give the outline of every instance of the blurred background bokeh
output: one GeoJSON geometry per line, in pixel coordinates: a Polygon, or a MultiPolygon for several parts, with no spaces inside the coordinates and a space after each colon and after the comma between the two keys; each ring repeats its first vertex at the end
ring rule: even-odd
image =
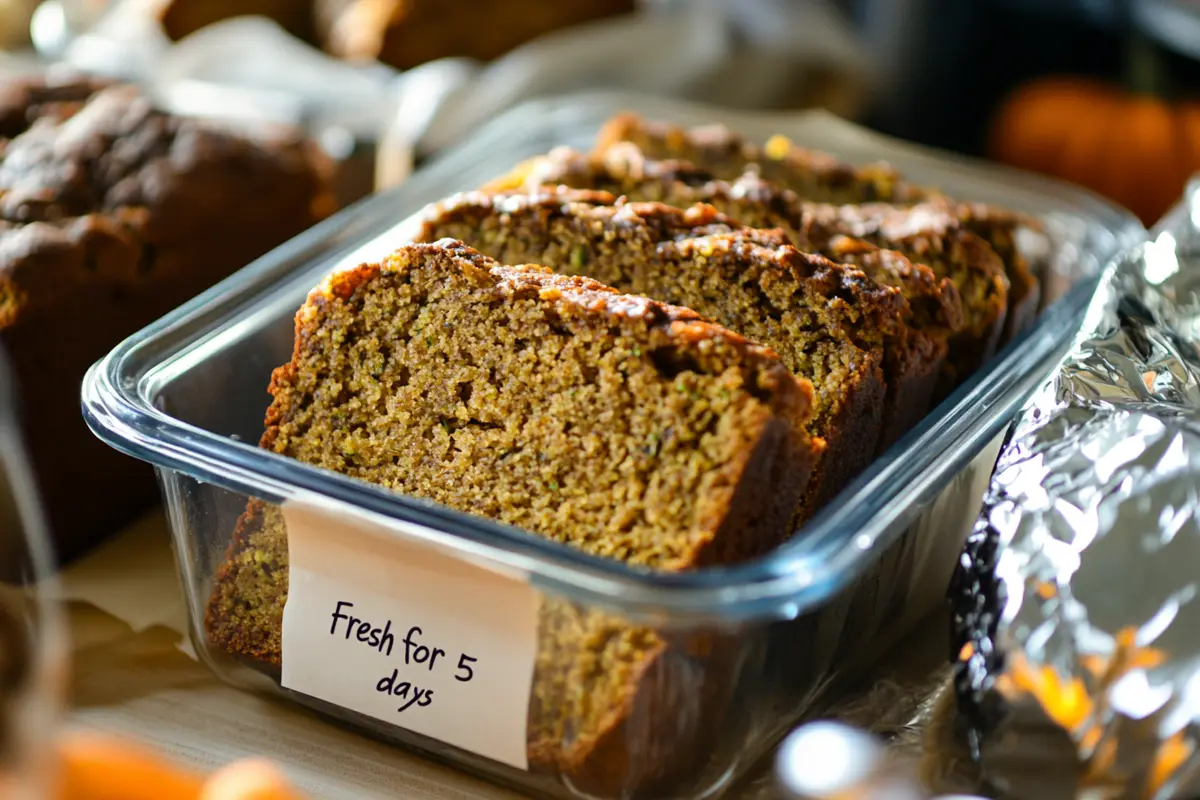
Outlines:
{"type": "Polygon", "coordinates": [[[1184,176],[1200,164],[1200,116],[1191,101],[1200,44],[1198,4],[1177,0],[576,0],[572,2],[457,0],[435,3],[365,0],[2,0],[0,14],[9,70],[26,68],[31,53],[79,68],[149,84],[176,112],[274,117],[314,126],[350,170],[344,200],[369,191],[380,157],[387,165],[382,181],[397,180],[418,159],[447,145],[493,111],[530,96],[606,86],[662,91],[724,105],[765,108],[821,107],[898,137],[1062,177],[1112,197],[1152,223],[1182,191],[1184,176]],[[376,154],[379,139],[388,138],[391,148],[376,154]]]}

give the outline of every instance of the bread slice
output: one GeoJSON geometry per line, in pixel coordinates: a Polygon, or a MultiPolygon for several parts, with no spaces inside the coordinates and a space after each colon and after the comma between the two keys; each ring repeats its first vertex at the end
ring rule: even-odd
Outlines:
{"type": "Polygon", "coordinates": [[[783,229],[798,248],[857,265],[875,281],[902,289],[914,313],[905,321],[932,343],[929,357],[941,357],[937,386],[912,386],[903,396],[917,400],[914,390],[927,392],[905,412],[885,423],[888,443],[907,430],[929,409],[926,403],[940,398],[995,351],[1004,320],[1005,280],[996,257],[980,239],[969,232],[925,233],[927,209],[892,209],[899,224],[877,231],[875,244],[849,234],[866,231],[858,222],[860,206],[839,206],[801,202],[796,195],[754,175],[745,175],[735,183],[714,179],[710,173],[683,161],[649,161],[631,143],[608,149],[603,161],[563,147],[528,162],[484,187],[491,191],[541,191],[555,185],[607,191],[634,200],[653,200],[680,207],[706,202],[748,226],[783,229]],[[933,268],[907,260],[904,255],[931,260],[933,268]],[[971,309],[965,310],[963,293],[974,303],[971,309]],[[900,248],[890,254],[880,244],[900,248]],[[898,226],[902,234],[888,240],[898,226]],[[915,234],[903,226],[916,226],[915,234]]]}
{"type": "Polygon", "coordinates": [[[850,258],[869,272],[879,259],[868,254],[875,249],[893,250],[930,271],[934,279],[922,278],[895,284],[888,270],[870,272],[875,280],[925,295],[916,305],[944,308],[949,315],[929,329],[930,335],[947,338],[949,346],[948,365],[952,367],[942,382],[950,387],[973,372],[995,352],[1006,324],[1008,283],[999,258],[983,240],[966,229],[939,204],[899,208],[883,204],[838,205],[804,202],[793,192],[749,172],[730,182],[713,177],[712,173],[685,161],[651,161],[629,142],[611,147],[599,158],[561,148],[527,163],[511,174],[490,184],[488,188],[523,186],[528,191],[540,186],[559,185],[608,191],[633,200],[653,200],[684,208],[698,202],[709,203],[748,226],[784,229],[798,248],[841,260],[850,258]]]}
{"type": "Polygon", "coordinates": [[[893,408],[913,401],[915,384],[936,374],[936,362],[924,363],[921,335],[906,326],[907,304],[899,289],[876,283],[859,270],[797,251],[780,231],[755,230],[739,225],[705,204],[682,210],[659,203],[625,203],[609,193],[548,187],[535,194],[461,194],[429,209],[417,241],[457,238],[506,263],[537,262],[566,274],[585,274],[621,290],[692,308],[703,316],[772,348],[795,374],[811,381],[814,387],[813,432],[827,443],[813,472],[797,527],[871,463],[879,447],[884,419],[894,417],[893,408]]]}
{"type": "Polygon", "coordinates": [[[897,252],[930,268],[935,275],[951,282],[959,296],[963,315],[963,326],[951,337],[949,362],[954,371],[953,382],[958,382],[972,374],[994,355],[1000,343],[1007,315],[1007,281],[999,257],[981,238],[959,226],[956,220],[937,207],[919,206],[903,209],[884,204],[834,205],[804,204],[796,210],[801,216],[789,215],[789,222],[798,229],[797,235],[816,250],[826,252],[845,236],[897,252]]]}
{"type": "Polygon", "coordinates": [[[1006,342],[1030,327],[1035,320],[1041,307],[1042,295],[1041,282],[1018,244],[1018,232],[1023,228],[1040,235],[1046,234],[1040,222],[1009,211],[984,204],[959,202],[950,204],[953,215],[969,229],[986,241],[1003,262],[1009,283],[1007,319],[1001,341],[1006,342]]]}
{"type": "MultiPolygon", "coordinates": [[[[607,149],[602,160],[568,148],[556,148],[547,155],[530,159],[505,175],[483,186],[485,192],[545,191],[547,187],[557,186],[604,191],[634,201],[656,201],[682,208],[707,202],[746,226],[783,229],[798,248],[839,260],[852,256],[880,282],[901,288],[921,322],[954,333],[962,330],[964,310],[957,286],[948,278],[917,262],[897,274],[890,265],[897,259],[869,255],[887,247],[850,236],[858,207],[805,202],[793,193],[755,175],[743,174],[734,182],[717,179],[712,173],[685,161],[652,161],[629,143],[607,149]],[[844,231],[815,224],[831,217],[835,227],[839,219],[846,218],[844,231]]],[[[894,210],[895,223],[920,232],[945,215],[942,209],[919,208],[894,210]]],[[[995,273],[995,262],[983,245],[981,257],[989,260],[983,271],[987,275],[995,273]]]]}
{"type": "Polygon", "coordinates": [[[336,274],[311,296],[297,316],[297,346],[292,361],[274,372],[263,447],[299,460],[506,523],[600,555],[665,570],[728,562],[765,552],[791,532],[784,529],[807,482],[813,449],[805,431],[811,412],[811,385],[793,378],[774,354],[702,319],[692,311],[622,294],[594,281],[551,274],[540,268],[507,268],[458,243],[448,241],[402,248],[384,263],[336,274]]]}
{"type": "MultiPolygon", "coordinates": [[[[1007,315],[1007,282],[1000,259],[982,239],[966,229],[939,203],[902,207],[879,203],[840,205],[806,202],[793,192],[750,172],[729,183],[686,161],[651,161],[629,143],[608,148],[602,159],[583,159],[559,152],[552,160],[567,166],[560,172],[564,180],[588,183],[632,199],[654,199],[680,206],[696,202],[709,202],[747,225],[782,228],[800,249],[859,264],[877,280],[901,287],[917,306],[938,310],[929,321],[931,335],[948,337],[949,363],[958,379],[966,378],[996,352],[1007,315]],[[917,276],[922,269],[907,270],[897,284],[897,274],[880,266],[879,249],[895,252],[928,270],[927,276],[917,276]]],[[[556,183],[552,164],[547,164],[537,179],[556,183]]]]}
{"type": "Polygon", "coordinates": [[[1017,244],[1017,231],[1021,226],[1039,227],[1035,221],[1024,219],[1014,212],[983,204],[957,202],[934,190],[913,185],[891,166],[881,163],[860,167],[849,165],[832,156],[801,147],[782,136],[774,136],[761,147],[720,125],[687,128],[647,120],[628,113],[616,115],[600,130],[593,153],[602,158],[609,149],[630,143],[652,160],[685,160],[721,179],[733,181],[750,172],[778,186],[795,192],[802,200],[840,204],[883,202],[895,205],[923,204],[937,207],[990,244],[1002,262],[1009,284],[1004,341],[1025,329],[1034,319],[1040,303],[1040,284],[1017,244]]]}
{"type": "MultiPolygon", "coordinates": [[[[274,374],[262,448],[333,471],[515,526],[534,534],[637,566],[676,571],[743,560],[782,542],[822,444],[807,434],[813,387],[792,376],[773,353],[684,309],[621,293],[590,279],[553,275],[541,267],[504,267],[455,240],[405,246],[384,262],[333,274],[311,294],[297,315],[294,357],[274,374]]],[[[664,635],[602,612],[547,598],[543,604],[529,725],[530,766],[601,794],[627,793],[695,768],[722,707],[709,696],[731,682],[722,678],[727,648],[713,648],[708,634],[664,635]],[[681,715],[675,707],[685,697],[696,711],[681,715]]],[[[278,677],[288,566],[286,529],[280,509],[253,500],[239,522],[206,611],[205,628],[212,645],[278,677]]]]}

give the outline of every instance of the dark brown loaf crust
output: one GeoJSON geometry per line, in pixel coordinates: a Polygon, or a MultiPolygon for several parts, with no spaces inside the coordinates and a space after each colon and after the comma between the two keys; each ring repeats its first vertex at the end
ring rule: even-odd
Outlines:
{"type": "Polygon", "coordinates": [[[929,370],[912,346],[913,334],[903,321],[909,309],[898,289],[876,283],[861,272],[794,249],[780,231],[756,230],[740,226],[705,204],[682,210],[659,203],[625,203],[609,193],[548,187],[534,194],[466,193],[436,205],[428,213],[416,241],[456,238],[505,263],[541,263],[559,272],[588,275],[619,289],[694,309],[703,316],[773,348],[792,371],[813,381],[815,392],[813,433],[826,441],[826,449],[816,466],[797,527],[872,462],[882,435],[881,420],[893,417],[894,393],[886,392],[889,385],[902,391],[929,370]]]}
{"type": "Polygon", "coordinates": [[[403,70],[441,58],[458,56],[490,61],[535,38],[566,27],[634,11],[637,5],[636,0],[511,0],[501,3],[484,0],[316,0],[318,25],[325,49],[336,56],[351,59],[376,59],[403,70]]]}
{"type": "MultiPolygon", "coordinates": [[[[652,567],[676,570],[741,560],[776,546],[790,532],[785,525],[802,493],[816,445],[802,431],[810,412],[811,386],[792,377],[772,353],[685,310],[626,295],[584,278],[552,275],[541,268],[506,268],[453,240],[405,246],[382,265],[365,265],[330,277],[297,313],[294,359],[274,372],[262,448],[513,524],[589,551],[652,567]],[[675,421],[673,439],[636,457],[650,459],[630,473],[626,469],[645,436],[630,441],[616,483],[606,490],[606,453],[659,415],[675,421]],[[624,499],[639,485],[649,503],[673,480],[672,471],[701,482],[686,494],[669,491],[643,520],[622,521],[624,499]],[[525,478],[554,468],[562,483],[538,484],[546,503],[532,493],[525,478]],[[678,541],[646,539],[642,529],[659,525],[678,541]],[[443,435],[451,446],[439,460],[432,455],[443,435]],[[381,407],[371,398],[402,396],[398,404],[381,407]],[[571,422],[569,444],[556,430],[571,422]],[[594,448],[597,452],[583,465],[577,455],[594,448]],[[597,519],[603,536],[589,535],[597,519]]],[[[707,712],[720,708],[699,695],[722,683],[711,678],[723,660],[700,640],[667,641],[651,630],[548,599],[542,609],[529,732],[531,766],[603,793],[634,793],[694,765],[713,726],[664,704],[689,698],[707,712]]],[[[279,510],[253,500],[238,525],[229,554],[217,572],[204,626],[214,646],[276,674],[281,661],[281,623],[287,588],[287,536],[279,510]]]]}
{"type": "Polygon", "coordinates": [[[0,81],[0,139],[12,139],[26,131],[35,121],[45,118],[64,118],[74,114],[92,95],[113,84],[101,78],[67,75],[58,79],[41,75],[31,75],[0,81]]]}
{"type": "Polygon", "coordinates": [[[86,370],[115,344],[329,213],[332,201],[326,191],[328,163],[311,145],[290,135],[256,141],[160,113],[134,88],[65,79],[17,80],[0,92],[0,116],[10,137],[0,144],[0,346],[11,354],[20,394],[26,440],[60,555],[65,560],[80,552],[153,503],[157,493],[151,468],[108,448],[89,432],[79,411],[79,384],[86,370]]]}
{"type": "Polygon", "coordinates": [[[1040,304],[1040,284],[1017,246],[1016,233],[1023,224],[1037,224],[1020,218],[1017,214],[984,204],[955,202],[936,191],[909,184],[900,173],[885,164],[855,167],[826,154],[800,147],[778,135],[761,147],[720,125],[689,128],[647,121],[633,114],[619,114],[609,121],[598,135],[594,154],[600,157],[610,148],[628,141],[652,159],[682,159],[711,172],[715,178],[733,181],[749,171],[795,193],[803,200],[841,204],[880,202],[902,205],[918,203],[936,204],[965,227],[988,242],[1000,257],[1010,286],[1003,341],[1007,341],[1030,324],[1040,304]]]}

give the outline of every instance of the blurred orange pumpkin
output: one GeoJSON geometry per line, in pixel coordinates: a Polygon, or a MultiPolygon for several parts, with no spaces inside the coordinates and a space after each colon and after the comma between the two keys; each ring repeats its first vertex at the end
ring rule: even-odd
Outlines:
{"type": "Polygon", "coordinates": [[[154,749],[134,742],[95,732],[71,731],[61,735],[58,745],[58,800],[303,800],[275,765],[261,759],[249,758],[226,765],[207,777],[190,772],[170,762],[154,749]]]}
{"type": "Polygon", "coordinates": [[[1147,226],[1155,222],[1182,196],[1188,177],[1200,168],[1200,102],[1170,103],[1150,94],[1132,93],[1094,80],[1061,76],[1038,79],[1017,90],[999,109],[989,133],[988,154],[1002,163],[1071,181],[1105,196],[1133,211],[1147,226]]]}

